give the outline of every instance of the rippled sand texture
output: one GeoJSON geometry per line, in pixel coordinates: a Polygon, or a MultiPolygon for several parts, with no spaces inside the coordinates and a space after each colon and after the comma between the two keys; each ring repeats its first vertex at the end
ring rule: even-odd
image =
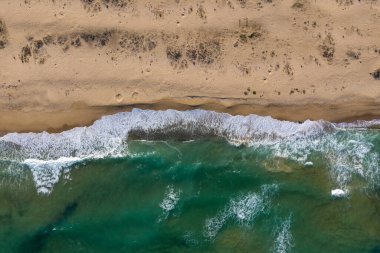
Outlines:
{"type": "Polygon", "coordinates": [[[348,1],[268,0],[219,0],[215,1],[179,0],[152,1],[144,0],[14,0],[0,1],[0,100],[0,131],[56,129],[89,123],[103,114],[130,109],[127,107],[187,109],[191,106],[243,114],[253,113],[291,120],[320,119],[337,120],[378,115],[379,98],[380,38],[380,3],[376,0],[348,1]]]}

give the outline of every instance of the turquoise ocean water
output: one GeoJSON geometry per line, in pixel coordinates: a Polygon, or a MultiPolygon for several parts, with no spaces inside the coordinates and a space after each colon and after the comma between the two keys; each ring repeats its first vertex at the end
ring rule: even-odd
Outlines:
{"type": "Polygon", "coordinates": [[[89,127],[77,128],[57,134],[39,133],[20,134],[13,133],[0,137],[0,252],[181,252],[266,252],[285,253],[289,252],[316,253],[327,252],[380,253],[380,140],[379,121],[364,121],[347,124],[337,124],[321,121],[308,121],[299,124],[257,116],[237,116],[200,110],[180,112],[176,111],[134,111],[104,117],[89,127]]]}

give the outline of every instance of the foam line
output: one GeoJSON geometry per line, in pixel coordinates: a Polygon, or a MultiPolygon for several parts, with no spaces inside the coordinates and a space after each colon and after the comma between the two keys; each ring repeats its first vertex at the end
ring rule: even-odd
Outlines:
{"type": "MultiPolygon", "coordinates": [[[[365,131],[357,131],[352,129],[370,127],[380,123],[380,120],[336,124],[324,121],[307,121],[299,123],[278,120],[268,117],[254,115],[242,116],[233,116],[229,114],[203,110],[181,111],[171,110],[159,111],[134,109],[133,111],[104,116],[89,127],[80,127],[55,134],[43,133],[10,133],[0,138],[0,160],[9,160],[23,162],[32,159],[51,162],[60,159],[85,159],[124,156],[128,154],[127,140],[130,134],[138,133],[147,139],[154,139],[158,136],[186,136],[190,137],[208,135],[223,137],[234,145],[246,145],[253,148],[266,149],[275,157],[282,157],[297,161],[303,164],[312,162],[309,158],[312,153],[317,152],[321,153],[329,163],[331,174],[339,188],[345,188],[354,174],[358,175],[368,181],[370,185],[380,185],[379,155],[374,149],[370,135],[365,131]]],[[[34,170],[50,168],[47,163],[38,165],[27,165],[34,170]]]]}

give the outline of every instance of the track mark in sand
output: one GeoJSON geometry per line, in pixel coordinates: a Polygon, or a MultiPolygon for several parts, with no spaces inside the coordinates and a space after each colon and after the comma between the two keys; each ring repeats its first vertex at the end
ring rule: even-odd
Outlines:
{"type": "Polygon", "coordinates": [[[122,94],[119,93],[115,95],[115,99],[117,103],[121,103],[122,102],[124,98],[123,98],[122,94]]]}

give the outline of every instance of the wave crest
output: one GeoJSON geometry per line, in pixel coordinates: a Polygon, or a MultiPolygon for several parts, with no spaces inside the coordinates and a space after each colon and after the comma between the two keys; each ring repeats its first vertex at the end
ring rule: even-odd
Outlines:
{"type": "MultiPolygon", "coordinates": [[[[282,157],[303,163],[310,162],[310,155],[315,152],[322,154],[330,165],[332,179],[336,181],[340,188],[345,188],[354,174],[358,175],[368,181],[370,185],[380,186],[379,155],[371,141],[372,136],[365,131],[350,130],[354,129],[376,125],[379,121],[334,124],[326,121],[307,121],[300,123],[276,120],[270,117],[264,117],[255,115],[243,116],[236,116],[204,110],[180,111],[171,110],[159,111],[134,109],[133,111],[103,117],[92,125],[88,127],[78,127],[58,134],[40,133],[13,133],[0,137],[0,160],[9,160],[23,162],[29,159],[37,159],[43,161],[51,161],[66,157],[80,159],[125,156],[128,152],[127,141],[130,134],[146,139],[155,139],[172,137],[181,139],[202,136],[216,136],[224,138],[234,145],[244,144],[253,148],[262,148],[267,150],[275,157],[282,157]]],[[[47,165],[42,165],[33,168],[41,168],[47,165]]]]}
{"type": "Polygon", "coordinates": [[[289,216],[289,217],[283,220],[280,225],[275,231],[276,237],[274,242],[273,253],[289,253],[294,246],[293,243],[293,237],[291,231],[291,216],[289,216]]]}
{"type": "Polygon", "coordinates": [[[270,208],[271,204],[271,198],[278,190],[278,186],[274,184],[269,185],[263,185],[261,188],[261,192],[257,193],[254,192],[231,199],[228,205],[224,209],[223,211],[217,213],[217,215],[205,221],[205,229],[204,234],[208,239],[213,239],[228,221],[231,220],[237,222],[241,226],[245,227],[249,227],[253,225],[254,221],[258,215],[263,214],[270,208]]]}
{"type": "Polygon", "coordinates": [[[81,158],[125,155],[126,143],[129,133],[144,133],[147,139],[153,138],[161,133],[168,133],[185,132],[189,134],[198,134],[213,135],[223,137],[232,142],[240,144],[253,144],[257,143],[272,144],[282,139],[292,137],[318,136],[327,132],[334,128],[333,124],[322,121],[306,121],[302,124],[272,119],[271,117],[263,117],[255,115],[243,116],[233,116],[228,114],[202,110],[184,111],[183,112],[173,110],[159,111],[134,109],[133,111],[103,117],[91,126],[76,128],[56,134],[50,134],[46,132],[38,133],[10,133],[0,138],[0,148],[1,154],[0,158],[21,160],[30,159],[50,160],[62,157],[76,157],[81,158]]]}

